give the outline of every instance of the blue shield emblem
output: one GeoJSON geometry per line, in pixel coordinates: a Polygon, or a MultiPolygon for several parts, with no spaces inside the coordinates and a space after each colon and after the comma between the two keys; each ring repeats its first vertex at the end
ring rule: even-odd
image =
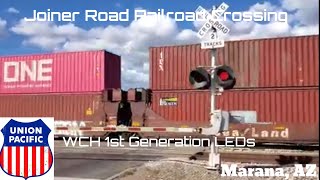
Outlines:
{"type": "Polygon", "coordinates": [[[48,138],[51,131],[49,127],[40,119],[32,122],[21,122],[11,119],[1,130],[4,137],[4,143],[1,149],[0,154],[0,166],[3,171],[10,176],[19,177],[26,179],[30,177],[34,177],[41,176],[45,174],[51,169],[53,162],[53,155],[49,145],[48,138]]]}

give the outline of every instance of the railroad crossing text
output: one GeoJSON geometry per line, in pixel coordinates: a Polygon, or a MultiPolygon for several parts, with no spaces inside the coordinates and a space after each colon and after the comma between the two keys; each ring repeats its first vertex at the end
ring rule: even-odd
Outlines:
{"type": "MultiPolygon", "coordinates": [[[[73,22],[78,20],[81,15],[85,21],[96,21],[103,22],[110,21],[117,22],[130,21],[130,19],[136,21],[142,18],[149,16],[155,17],[157,19],[167,18],[171,18],[177,21],[187,21],[191,22],[196,21],[207,21],[204,17],[203,13],[183,11],[167,11],[164,9],[159,9],[156,11],[149,11],[141,9],[137,9],[132,12],[128,9],[121,11],[100,11],[93,9],[88,9],[83,12],[73,11],[54,11],[50,9],[46,9],[48,10],[40,11],[34,10],[30,13],[32,17],[24,17],[25,21],[52,21],[73,22]],[[134,18],[130,18],[130,14],[133,14],[134,18]]],[[[268,22],[272,21],[277,22],[287,22],[288,16],[287,12],[268,12],[265,10],[258,12],[225,12],[221,18],[217,18],[216,21],[227,21],[228,18],[235,22],[245,21],[264,22],[268,22]]],[[[213,10],[212,14],[216,14],[221,12],[215,12],[219,10],[213,10]]],[[[220,22],[216,22],[219,27],[220,22]]]]}

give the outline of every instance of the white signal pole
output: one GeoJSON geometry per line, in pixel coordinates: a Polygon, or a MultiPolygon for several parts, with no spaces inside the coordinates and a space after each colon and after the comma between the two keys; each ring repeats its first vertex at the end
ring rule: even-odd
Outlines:
{"type": "MultiPolygon", "coordinates": [[[[217,50],[218,49],[215,48],[211,49],[211,65],[212,69],[211,74],[211,97],[210,124],[214,124],[218,122],[215,122],[216,118],[215,105],[216,85],[214,82],[214,73],[216,65],[216,56],[217,50]]],[[[218,147],[215,140],[216,136],[214,134],[212,140],[210,147],[209,161],[208,166],[208,167],[206,168],[215,170],[220,169],[221,160],[220,159],[220,155],[218,152],[218,147]]],[[[213,39],[211,40],[215,40],[218,39],[218,35],[216,30],[215,28],[211,28],[213,29],[212,35],[213,39]]],[[[213,10],[217,9],[215,8],[217,7],[213,6],[213,10]]]]}
{"type": "Polygon", "coordinates": [[[222,114],[221,110],[215,110],[215,97],[217,88],[214,82],[214,71],[216,67],[216,49],[224,47],[224,41],[219,39],[217,35],[218,30],[225,34],[230,31],[225,25],[215,19],[224,13],[229,7],[226,3],[222,3],[217,9],[214,5],[213,10],[218,10],[211,13],[207,12],[203,7],[199,6],[195,12],[200,12],[206,17],[207,21],[201,28],[198,33],[198,37],[203,38],[205,34],[206,34],[210,31],[213,33],[210,41],[206,41],[201,43],[201,49],[211,49],[211,90],[211,95],[210,120],[211,128],[203,128],[202,133],[213,137],[210,146],[209,163],[207,168],[210,169],[220,170],[220,155],[218,152],[218,147],[215,143],[217,133],[221,132],[222,114]],[[224,29],[224,31],[221,30],[224,29]]]}

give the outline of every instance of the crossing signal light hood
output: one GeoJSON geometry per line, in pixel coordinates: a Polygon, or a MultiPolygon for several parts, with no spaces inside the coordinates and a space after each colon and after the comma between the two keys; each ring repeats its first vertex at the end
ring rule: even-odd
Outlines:
{"type": "Polygon", "coordinates": [[[196,89],[206,89],[210,88],[211,83],[211,79],[210,75],[207,71],[206,69],[202,68],[196,68],[196,69],[191,71],[189,77],[189,81],[192,86],[196,89]]]}

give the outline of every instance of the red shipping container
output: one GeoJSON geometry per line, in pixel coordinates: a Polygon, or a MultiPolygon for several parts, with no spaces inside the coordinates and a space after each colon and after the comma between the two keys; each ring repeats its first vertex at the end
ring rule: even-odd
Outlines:
{"type": "Polygon", "coordinates": [[[18,94],[41,93],[58,93],[81,92],[99,92],[111,88],[121,88],[121,57],[103,50],[98,51],[67,52],[59,53],[30,55],[12,56],[0,57],[0,94],[18,94]]]}
{"type": "MultiPolygon", "coordinates": [[[[255,111],[257,114],[257,122],[290,123],[319,123],[319,88],[297,88],[295,89],[271,89],[249,90],[239,90],[225,91],[221,96],[216,96],[216,109],[221,109],[225,111],[255,111]]],[[[184,90],[179,91],[153,91],[153,99],[152,110],[165,119],[185,125],[196,127],[209,125],[210,101],[210,92],[206,91],[184,90]]]]}
{"type": "MultiPolygon", "coordinates": [[[[273,87],[300,87],[319,86],[319,44],[319,35],[311,35],[313,36],[290,37],[263,39],[236,41],[230,41],[225,43],[225,47],[217,49],[217,64],[225,64],[231,66],[234,70],[237,77],[237,83],[235,88],[250,88],[273,87]]],[[[189,75],[190,71],[198,66],[211,66],[211,55],[210,50],[203,50],[198,43],[197,45],[169,46],[159,47],[153,47],[149,49],[150,69],[150,76],[149,87],[154,90],[180,90],[193,89],[189,82],[189,75]]]]}

